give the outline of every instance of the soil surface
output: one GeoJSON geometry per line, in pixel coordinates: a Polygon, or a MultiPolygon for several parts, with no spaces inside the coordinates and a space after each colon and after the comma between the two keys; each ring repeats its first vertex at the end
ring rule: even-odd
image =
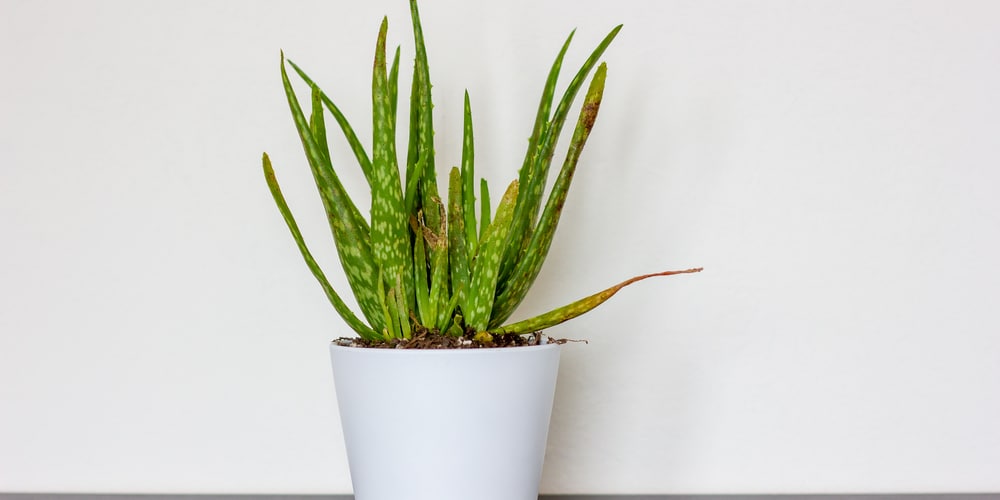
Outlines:
{"type": "Polygon", "coordinates": [[[352,347],[381,348],[390,349],[469,349],[526,346],[539,345],[545,343],[563,344],[570,341],[566,339],[554,339],[546,336],[540,332],[524,335],[496,335],[490,334],[487,338],[481,335],[477,337],[474,333],[468,332],[461,336],[447,335],[432,331],[421,331],[416,333],[409,339],[394,339],[390,341],[371,341],[360,338],[340,338],[332,342],[338,345],[352,347]]]}

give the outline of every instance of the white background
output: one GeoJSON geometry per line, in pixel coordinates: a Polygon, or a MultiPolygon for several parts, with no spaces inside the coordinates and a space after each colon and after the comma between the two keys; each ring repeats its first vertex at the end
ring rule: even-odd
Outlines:
{"type": "MultiPolygon", "coordinates": [[[[569,75],[614,23],[626,26],[607,54],[609,78],[601,115],[582,161],[549,262],[518,318],[543,311],[643,271],[705,266],[703,274],[650,280],[627,289],[595,312],[550,333],[590,341],[565,348],[542,490],[549,493],[1000,492],[1000,195],[1000,4],[993,2],[504,1],[427,0],[422,7],[434,87],[439,167],[459,162],[462,90],[473,96],[479,169],[499,191],[520,164],[544,75],[567,32],[579,28],[566,65],[569,75]]],[[[339,276],[323,216],[284,101],[278,70],[279,48],[308,69],[367,137],[372,48],[382,14],[390,15],[390,43],[404,45],[403,79],[408,82],[412,47],[405,1],[0,1],[0,491],[345,493],[351,490],[325,345],[346,332],[301,260],[268,194],[260,169],[260,152],[267,150],[309,240],[330,274],[339,276]]],[[[333,136],[336,164],[364,207],[363,181],[343,141],[333,136]]],[[[429,464],[459,474],[462,468],[505,465],[429,464]]]]}

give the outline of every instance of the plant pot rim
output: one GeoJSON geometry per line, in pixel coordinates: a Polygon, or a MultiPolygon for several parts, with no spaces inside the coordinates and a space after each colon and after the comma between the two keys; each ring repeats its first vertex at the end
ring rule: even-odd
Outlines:
{"type": "Polygon", "coordinates": [[[551,342],[540,345],[497,347],[467,348],[448,348],[426,349],[408,348],[404,349],[349,346],[339,345],[335,341],[328,344],[332,349],[370,354],[374,356],[412,356],[416,355],[437,356],[464,355],[468,356],[503,353],[511,353],[537,350],[558,349],[561,344],[556,342],[551,342]]]}

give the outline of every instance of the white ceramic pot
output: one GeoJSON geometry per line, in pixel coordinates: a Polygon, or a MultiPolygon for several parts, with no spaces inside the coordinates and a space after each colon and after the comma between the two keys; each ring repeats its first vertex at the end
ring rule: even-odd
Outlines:
{"type": "Polygon", "coordinates": [[[537,496],[558,367],[560,346],[555,344],[509,348],[438,350],[355,348],[331,344],[330,348],[336,391],[356,500],[537,500],[537,496]]]}

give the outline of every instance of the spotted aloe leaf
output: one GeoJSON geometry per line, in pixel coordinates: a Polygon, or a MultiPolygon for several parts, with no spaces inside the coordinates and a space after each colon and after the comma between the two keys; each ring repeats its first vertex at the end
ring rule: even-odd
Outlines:
{"type": "Polygon", "coordinates": [[[417,177],[421,208],[425,211],[428,227],[439,233],[442,222],[435,211],[431,209],[439,198],[436,179],[435,154],[433,143],[433,124],[431,87],[426,48],[416,0],[409,0],[413,28],[415,51],[414,67],[411,87],[410,108],[410,131],[407,160],[407,176],[408,184],[411,175],[417,177]]]}
{"type": "Polygon", "coordinates": [[[386,66],[386,37],[389,23],[383,18],[377,41],[372,84],[373,119],[373,148],[371,198],[371,233],[372,251],[376,262],[382,268],[386,278],[393,285],[397,277],[401,277],[403,289],[397,292],[412,310],[414,306],[413,301],[412,263],[408,227],[408,216],[404,209],[402,188],[396,156],[392,104],[386,66]]]}
{"type": "Polygon", "coordinates": [[[491,333],[500,334],[526,334],[542,330],[559,324],[577,317],[593,309],[606,301],[624,287],[647,278],[680,274],[700,272],[702,267],[678,271],[669,271],[636,276],[602,291],[567,305],[528,319],[490,330],[491,333]]]}
{"type": "Polygon", "coordinates": [[[361,336],[367,339],[373,339],[378,338],[378,334],[370,327],[361,321],[350,309],[331,285],[320,267],[312,255],[307,246],[296,222],[281,191],[269,158],[266,152],[263,156],[263,167],[265,178],[273,198],[303,257],[308,267],[320,284],[334,308],[347,324],[361,336]]]}
{"type": "Polygon", "coordinates": [[[518,181],[514,180],[508,187],[498,207],[495,218],[489,225],[480,241],[473,265],[471,283],[468,298],[468,309],[464,310],[466,323],[469,327],[481,332],[487,329],[494,301],[501,261],[515,207],[518,190],[518,181]]]}
{"type": "Polygon", "coordinates": [[[425,238],[422,237],[425,227],[422,221],[422,217],[419,213],[410,219],[410,223],[413,234],[413,261],[415,292],[416,313],[421,325],[428,325],[434,318],[429,314],[432,307],[430,303],[429,279],[427,265],[425,238]]]}
{"type": "Polygon", "coordinates": [[[480,186],[480,222],[479,220],[480,229],[479,240],[481,241],[484,236],[487,229],[490,224],[491,218],[491,214],[490,193],[486,179],[481,179],[480,186]]]}
{"type": "Polygon", "coordinates": [[[390,103],[390,115],[392,123],[392,128],[395,134],[396,126],[397,109],[398,101],[398,82],[400,55],[400,47],[397,46],[389,72],[388,79],[388,88],[390,103]]]}
{"type": "Polygon", "coordinates": [[[459,296],[458,303],[467,309],[468,305],[464,299],[470,286],[470,269],[468,239],[465,223],[468,219],[465,212],[466,208],[463,178],[460,171],[457,167],[453,167],[450,173],[449,184],[448,231],[449,258],[451,274],[452,293],[459,296]]]}
{"type": "Polygon", "coordinates": [[[544,211],[535,230],[531,235],[527,250],[517,263],[507,285],[496,299],[490,325],[492,327],[498,326],[507,319],[524,298],[538,274],[550,248],[579,158],[597,117],[605,86],[607,68],[605,64],[600,64],[590,84],[562,167],[549,195],[544,211]]]}
{"type": "MultiPolygon", "coordinates": [[[[461,171],[456,174],[459,178],[461,200],[457,209],[461,210],[461,223],[465,232],[465,243],[473,250],[478,240],[476,229],[474,183],[474,138],[471,107],[468,90],[466,91],[464,97],[463,140],[461,171]]],[[[448,221],[452,224],[456,223],[448,221]]]]}
{"type": "MultiPolygon", "coordinates": [[[[326,94],[320,91],[320,97],[321,101],[335,119],[340,127],[354,154],[369,184],[371,183],[371,161],[367,153],[350,124],[339,108],[335,104],[326,94]]],[[[292,60],[286,61],[305,83],[314,88],[318,88],[314,81],[298,66],[292,60]]]]}
{"type": "Polygon", "coordinates": [[[563,126],[577,94],[592,69],[623,27],[618,25],[608,33],[583,64],[566,89],[551,118],[539,125],[539,119],[548,113],[554,93],[555,80],[561,67],[562,58],[572,38],[572,32],[559,54],[547,80],[533,135],[533,140],[529,142],[529,152],[519,175],[519,180],[522,185],[509,236],[510,242],[506,248],[502,266],[502,276],[509,277],[515,265],[525,252],[529,237],[537,218],[553,154],[563,126]]]}
{"type": "Polygon", "coordinates": [[[362,218],[357,208],[346,192],[329,161],[329,154],[322,151],[313,135],[313,127],[325,132],[321,112],[317,113],[319,98],[318,90],[313,92],[313,114],[312,125],[305,117],[288,77],[282,53],[281,76],[290,110],[327,215],[342,266],[362,312],[373,329],[380,330],[384,327],[380,311],[379,300],[375,292],[377,269],[371,252],[369,235],[359,223],[362,218]]]}

